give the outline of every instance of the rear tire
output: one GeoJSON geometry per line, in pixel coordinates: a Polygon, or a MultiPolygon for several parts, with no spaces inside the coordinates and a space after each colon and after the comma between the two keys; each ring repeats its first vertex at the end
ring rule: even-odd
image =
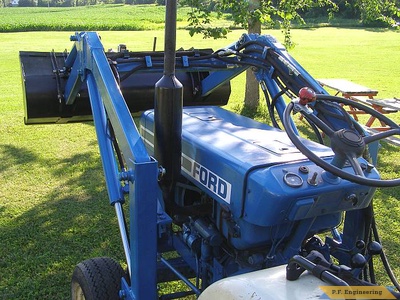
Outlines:
{"type": "Polygon", "coordinates": [[[78,264],[75,268],[72,276],[71,289],[71,300],[115,300],[120,299],[119,294],[121,287],[121,279],[126,276],[119,263],[112,259],[107,257],[99,257],[86,260],[78,264]]]}

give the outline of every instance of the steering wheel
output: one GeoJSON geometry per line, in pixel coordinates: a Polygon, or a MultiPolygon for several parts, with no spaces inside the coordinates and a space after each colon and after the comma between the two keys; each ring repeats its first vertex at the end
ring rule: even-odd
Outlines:
{"type": "MultiPolygon", "coordinates": [[[[373,187],[392,187],[400,185],[400,178],[386,180],[378,179],[373,179],[365,177],[363,169],[358,159],[363,153],[367,144],[380,140],[387,137],[400,134],[400,126],[382,114],[371,108],[352,100],[334,96],[326,95],[316,95],[315,101],[325,101],[348,105],[366,112],[389,126],[388,130],[367,136],[364,136],[357,131],[352,124],[349,124],[350,129],[346,128],[335,130],[324,121],[305,106],[305,102],[297,99],[289,103],[284,112],[283,118],[282,122],[288,136],[292,142],[300,152],[317,165],[333,175],[352,182],[373,187]],[[294,131],[290,115],[294,109],[300,111],[319,128],[331,140],[331,148],[335,155],[331,163],[328,162],[319,157],[304,145],[298,135],[294,131]],[[348,173],[342,169],[348,161],[356,174],[348,173]]],[[[345,111],[346,116],[342,117],[348,124],[350,119],[345,111]]]]}

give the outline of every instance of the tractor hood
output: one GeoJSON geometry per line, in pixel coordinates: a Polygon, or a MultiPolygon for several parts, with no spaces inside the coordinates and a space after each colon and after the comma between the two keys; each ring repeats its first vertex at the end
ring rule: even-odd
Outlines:
{"type": "MultiPolygon", "coordinates": [[[[205,187],[209,190],[212,197],[232,205],[237,202],[232,199],[236,196],[241,199],[248,173],[275,165],[289,162],[306,160],[305,156],[293,145],[285,133],[266,124],[261,123],[218,107],[197,107],[185,108],[183,113],[182,150],[182,174],[198,183],[201,188],[205,187]]],[[[143,113],[141,121],[140,130],[150,154],[154,154],[154,111],[150,110],[143,113]]],[[[308,141],[304,141],[310,148],[321,157],[330,157],[334,154],[328,147],[308,141]]]]}
{"type": "MultiPolygon", "coordinates": [[[[338,213],[352,209],[358,209],[368,205],[373,194],[370,188],[339,179],[334,183],[324,181],[322,177],[324,171],[308,160],[291,142],[285,132],[243,116],[230,112],[219,107],[193,107],[184,109],[183,116],[181,171],[183,175],[224,206],[229,208],[232,215],[256,226],[272,226],[292,221],[320,216],[322,221],[314,231],[318,231],[338,222],[338,213]],[[326,216],[336,214],[332,221],[326,216]]],[[[154,153],[153,147],[154,141],[153,131],[154,111],[148,111],[143,114],[141,122],[141,133],[150,153],[154,153]]],[[[330,148],[304,139],[304,144],[321,158],[331,161],[333,153],[330,148]]],[[[372,173],[367,176],[378,178],[378,174],[372,173]]],[[[348,172],[352,172],[351,167],[346,167],[348,172]]],[[[251,232],[255,233],[254,227],[251,232]]]]}

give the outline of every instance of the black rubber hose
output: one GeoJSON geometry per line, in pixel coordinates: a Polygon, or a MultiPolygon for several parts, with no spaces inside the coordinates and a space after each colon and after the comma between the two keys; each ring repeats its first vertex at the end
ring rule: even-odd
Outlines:
{"type": "MultiPolygon", "coordinates": [[[[386,272],[388,275],[391,281],[398,291],[400,291],[400,285],[395,276],[391,268],[387,257],[383,250],[382,251],[380,254],[380,257],[386,272]]],[[[376,241],[380,244],[381,244],[380,238],[378,232],[376,224],[375,218],[373,215],[372,220],[372,225],[371,225],[374,237],[376,241]]]]}

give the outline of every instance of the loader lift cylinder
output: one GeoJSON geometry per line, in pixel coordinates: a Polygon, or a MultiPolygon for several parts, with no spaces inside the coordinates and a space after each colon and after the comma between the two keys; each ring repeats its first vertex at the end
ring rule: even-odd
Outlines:
{"type": "Polygon", "coordinates": [[[155,85],[155,96],[154,117],[155,115],[154,142],[155,156],[161,166],[165,169],[165,173],[160,182],[161,187],[163,194],[163,198],[167,205],[167,211],[173,202],[175,182],[180,175],[181,167],[181,145],[182,123],[183,97],[183,87],[175,75],[176,37],[176,24],[177,4],[177,0],[168,0],[166,3],[166,8],[164,64],[164,73],[161,79],[155,85]]]}

